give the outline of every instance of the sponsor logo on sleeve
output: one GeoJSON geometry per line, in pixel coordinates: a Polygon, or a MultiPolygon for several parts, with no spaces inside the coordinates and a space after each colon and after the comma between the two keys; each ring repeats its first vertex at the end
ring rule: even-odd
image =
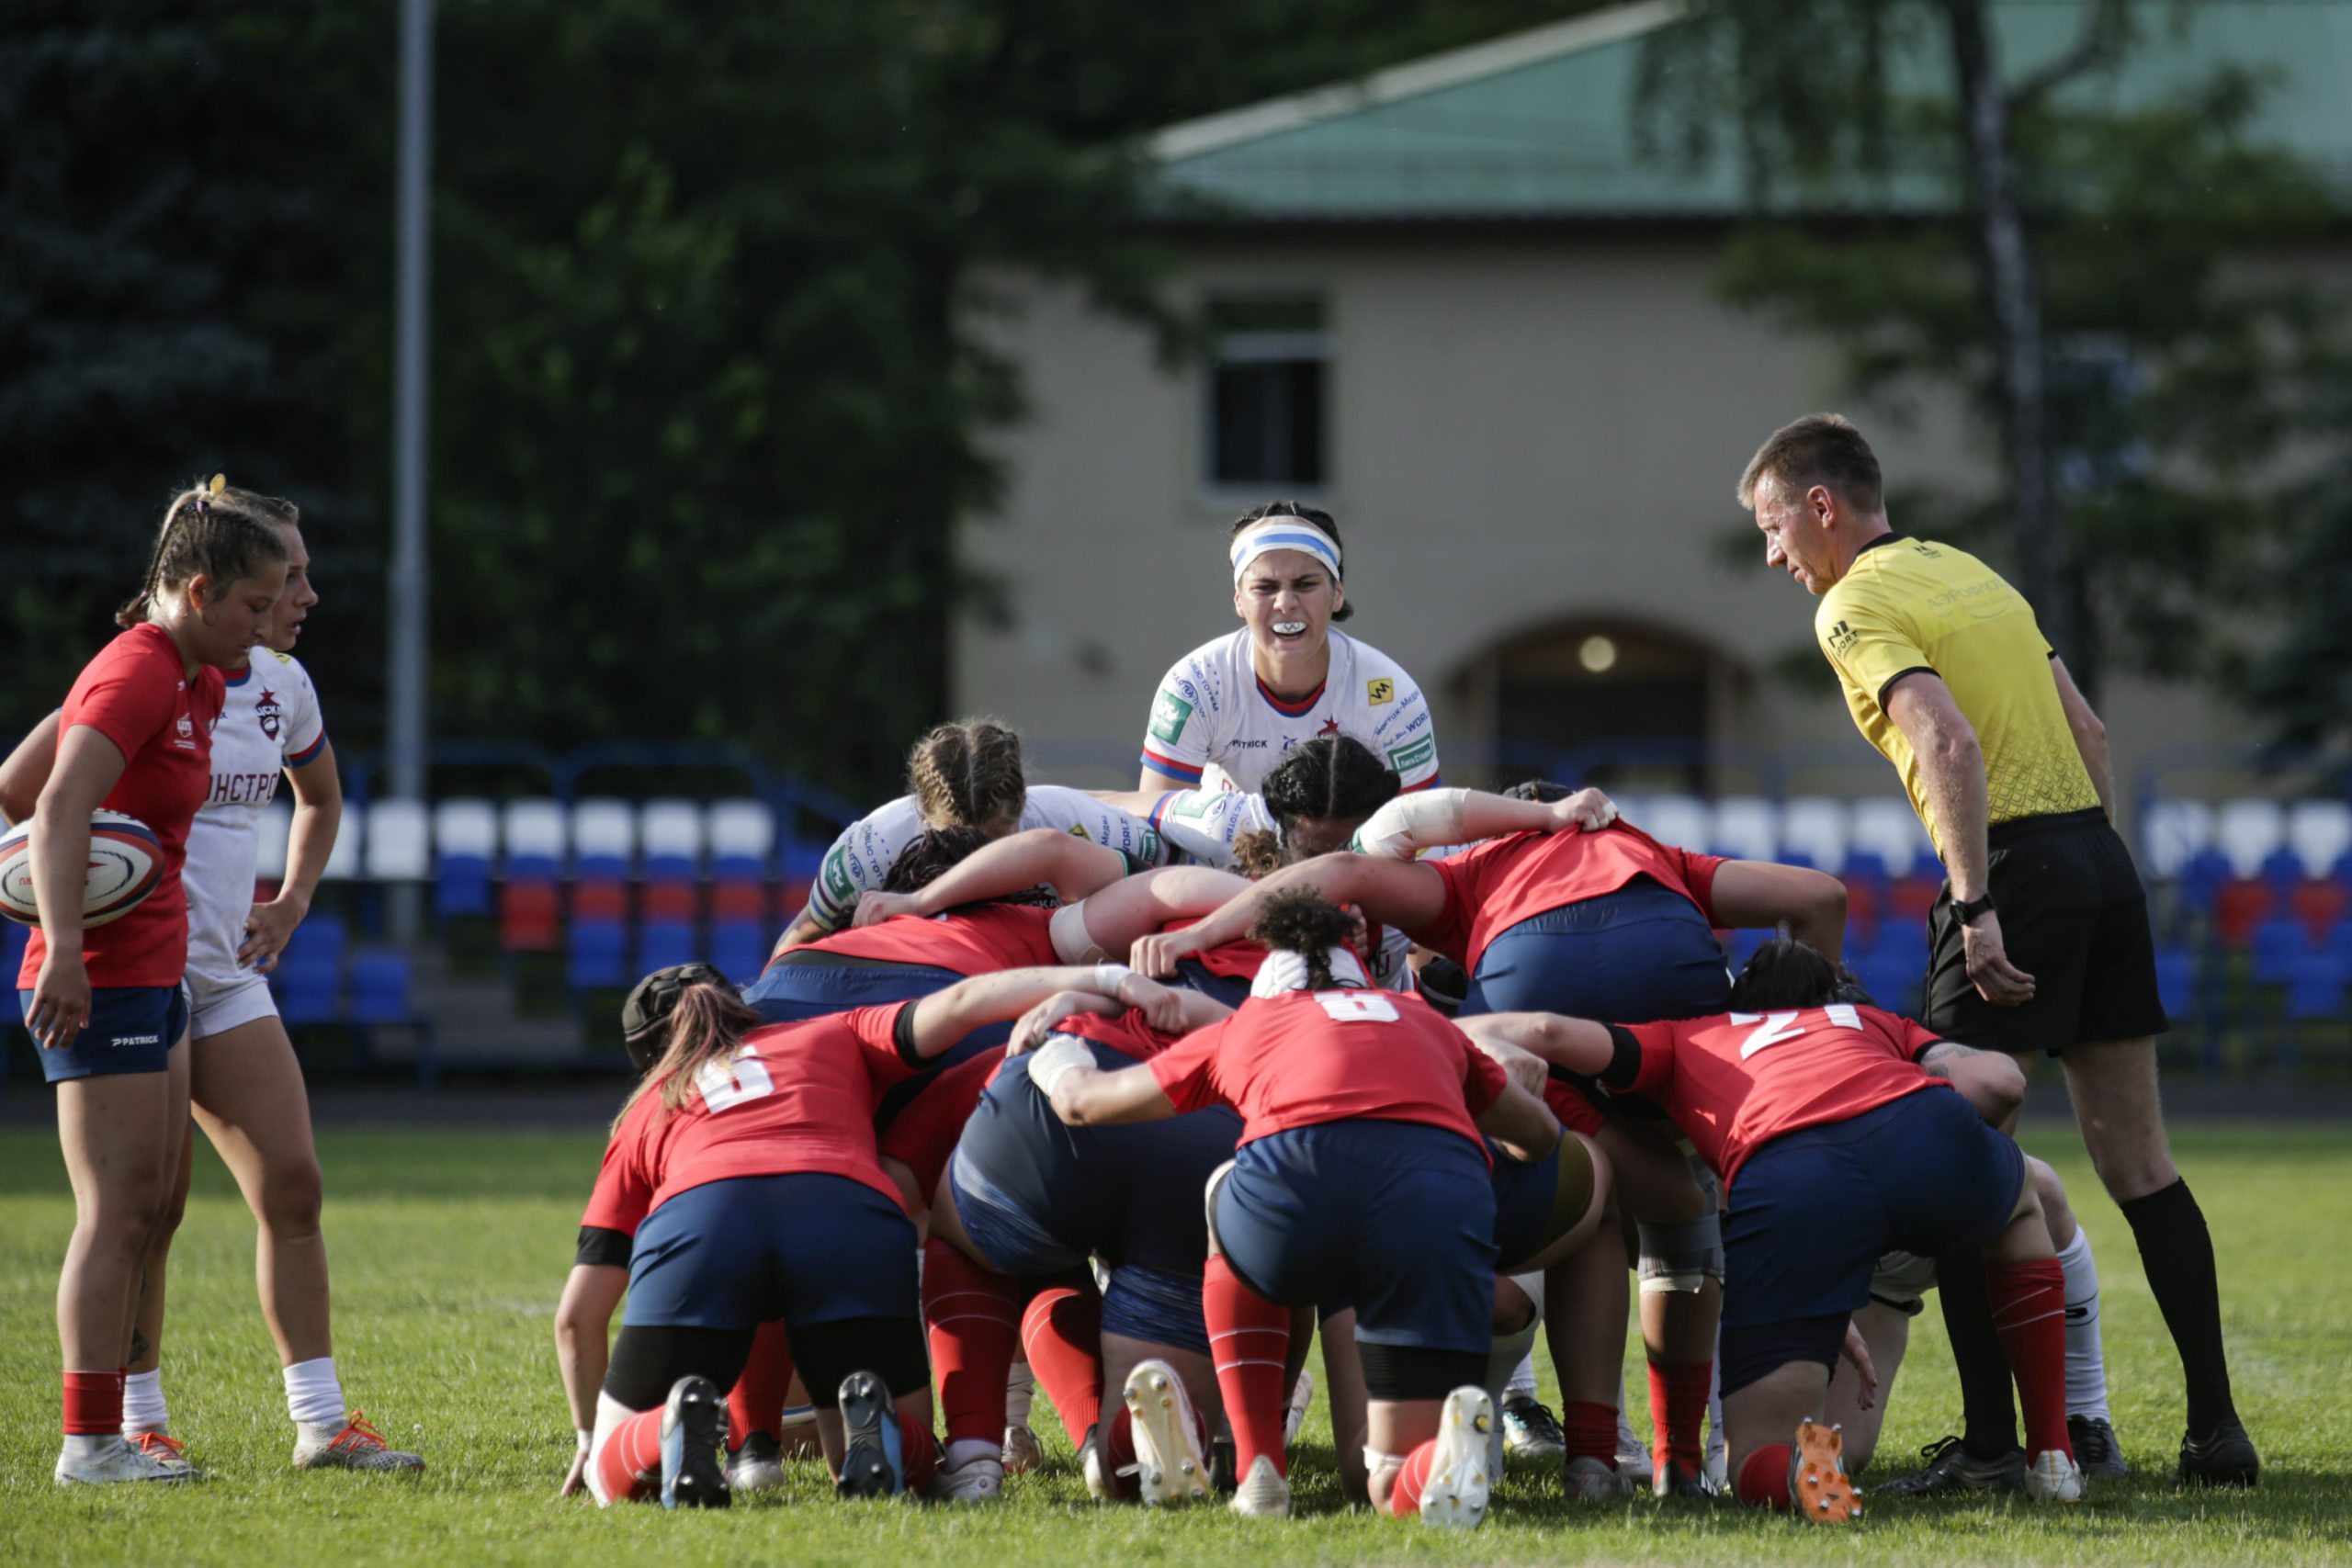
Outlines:
{"type": "Polygon", "coordinates": [[[1161,690],[1154,700],[1148,733],[1155,739],[1170,746],[1178,742],[1193,711],[1193,705],[1168,690],[1161,690]]]}
{"type": "Polygon", "coordinates": [[[828,899],[836,906],[846,905],[856,897],[856,889],[846,866],[847,851],[837,845],[827,855],[820,868],[820,884],[828,899]]]}
{"type": "Polygon", "coordinates": [[[1390,704],[1395,700],[1395,685],[1393,680],[1385,678],[1368,680],[1367,686],[1368,705],[1376,706],[1390,704]]]}
{"type": "Polygon", "coordinates": [[[1848,622],[1841,619],[1829,631],[1826,640],[1833,653],[1842,656],[1850,652],[1859,643],[1860,634],[1852,629],[1848,622]]]}
{"type": "Polygon", "coordinates": [[[1139,859],[1153,864],[1164,864],[1168,858],[1166,846],[1158,831],[1147,826],[1140,829],[1137,846],[1135,852],[1139,859]]]}
{"type": "Polygon", "coordinates": [[[1201,818],[1208,815],[1216,798],[1205,791],[1186,792],[1170,810],[1169,815],[1191,818],[1201,818]]]}
{"type": "Polygon", "coordinates": [[[1068,834],[1081,840],[1091,840],[1091,836],[1083,825],[1073,823],[1067,830],[1068,834]]]}
{"type": "Polygon", "coordinates": [[[1424,735],[1418,739],[1388,749],[1386,754],[1390,766],[1407,777],[1433,761],[1435,754],[1434,735],[1424,735]]]}

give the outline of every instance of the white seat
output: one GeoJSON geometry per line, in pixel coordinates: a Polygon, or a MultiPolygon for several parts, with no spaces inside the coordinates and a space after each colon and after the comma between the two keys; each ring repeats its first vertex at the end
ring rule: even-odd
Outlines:
{"type": "Polygon", "coordinates": [[[420,801],[394,798],[378,803],[369,810],[364,860],[367,876],[374,880],[418,880],[430,874],[431,859],[426,807],[420,801]]]}
{"type": "Polygon", "coordinates": [[[637,831],[636,814],[626,801],[600,797],[582,800],[573,806],[571,825],[572,848],[579,856],[628,860],[634,852],[637,831]]]}
{"type": "Polygon", "coordinates": [[[1642,815],[1629,817],[1634,823],[1660,842],[1690,850],[1704,852],[1710,845],[1709,814],[1705,803],[1692,796],[1681,795],[1658,795],[1646,799],[1642,815]]]}
{"type": "Polygon", "coordinates": [[[2203,801],[2160,798],[2149,804],[2143,814],[2142,829],[2143,852],[2152,875],[2165,880],[2178,876],[2194,857],[2207,849],[2213,841],[2214,823],[2212,807],[2203,801]]]}
{"type": "Polygon", "coordinates": [[[1844,802],[1822,797],[1796,797],[1783,804],[1781,818],[1781,848],[1783,853],[1802,853],[1815,868],[1834,874],[1842,866],[1847,851],[1849,807],[1844,802]]]}
{"type": "Polygon", "coordinates": [[[639,841],[646,857],[698,861],[702,852],[705,834],[703,812],[692,802],[680,799],[660,799],[645,802],[639,813],[639,841]]]}
{"type": "Polygon", "coordinates": [[[1908,874],[1921,859],[1934,860],[1933,845],[1906,800],[1873,798],[1858,801],[1852,810],[1849,840],[1849,852],[1863,852],[1876,854],[1883,863],[1890,875],[1900,877],[1908,874]]]}
{"type": "Polygon", "coordinates": [[[498,840],[497,810],[488,800],[462,797],[441,801],[434,809],[434,844],[440,854],[488,860],[495,857],[498,840]]]}
{"type": "Polygon", "coordinates": [[[281,795],[264,809],[257,825],[255,876],[257,880],[278,881],[283,877],[288,861],[292,807],[289,802],[281,795]]]}
{"type": "Polygon", "coordinates": [[[543,858],[560,863],[565,855],[567,818],[562,806],[551,798],[526,798],[507,803],[502,813],[503,840],[508,859],[520,857],[543,858]]]}
{"type": "Polygon", "coordinates": [[[2246,797],[2224,803],[2218,810],[2215,820],[2215,842],[2237,876],[2249,877],[2258,874],[2265,860],[2285,841],[2285,814],[2278,801],[2246,797]]]}
{"type": "Polygon", "coordinates": [[[718,801],[709,806],[707,817],[709,849],[715,857],[766,859],[773,848],[775,836],[775,816],[766,803],[751,797],[718,801]]]}
{"type": "Polygon", "coordinates": [[[1712,833],[1706,846],[1714,852],[1747,860],[1769,862],[1777,859],[1779,852],[1779,826],[1775,804],[1759,796],[1728,796],[1716,802],[1712,815],[1712,833]]]}
{"type": "Polygon", "coordinates": [[[2287,840],[2309,876],[2316,878],[2331,875],[2339,859],[2352,847],[2352,807],[2340,799],[2312,799],[2296,802],[2288,811],[2287,840]]]}
{"type": "Polygon", "coordinates": [[[368,822],[372,814],[353,801],[344,805],[338,833],[328,861],[322,873],[323,879],[339,880],[357,877],[362,872],[362,854],[368,822]]]}

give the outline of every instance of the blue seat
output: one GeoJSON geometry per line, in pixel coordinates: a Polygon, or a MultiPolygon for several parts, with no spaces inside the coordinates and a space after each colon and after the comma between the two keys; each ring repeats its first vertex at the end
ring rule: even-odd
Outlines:
{"type": "Polygon", "coordinates": [[[1735,976],[1744,967],[1748,959],[1772,934],[1770,931],[1743,929],[1731,931],[1724,939],[1728,966],[1735,976]]]}
{"type": "Polygon", "coordinates": [[[648,853],[643,860],[641,874],[647,881],[693,881],[699,875],[699,867],[696,858],[689,855],[648,853]]]}
{"type": "Polygon", "coordinates": [[[470,854],[443,853],[439,858],[435,869],[434,907],[437,917],[487,917],[493,910],[492,864],[489,857],[470,854]]]}
{"type": "Polygon", "coordinates": [[[636,972],[640,976],[658,969],[695,962],[701,957],[700,945],[693,925],[676,921],[650,921],[641,928],[636,972]]]}
{"type": "Polygon", "coordinates": [[[571,926],[566,964],[566,978],[572,987],[612,987],[626,985],[633,978],[627,971],[627,931],[620,923],[599,920],[579,922],[571,926]]]}
{"type": "Polygon", "coordinates": [[[2301,953],[2292,963],[2287,978],[2284,1003],[2286,1018],[2295,1021],[2330,1021],[2340,1016],[2347,972],[2338,956],[2325,948],[2301,953]]]}
{"type": "Polygon", "coordinates": [[[2197,852],[2183,865],[2177,881],[2184,910],[2201,916],[2210,916],[2218,900],[2221,888],[2231,879],[2230,861],[2219,851],[2209,847],[2197,852]]]}
{"type": "Polygon", "coordinates": [[[394,951],[374,951],[356,956],[350,967],[351,991],[349,1015],[353,1021],[367,1024],[395,1024],[412,1022],[415,1017],[410,995],[413,974],[411,959],[404,953],[394,951]]]}
{"type": "Polygon", "coordinates": [[[295,929],[271,974],[281,1018],[288,1024],[334,1022],[342,1019],[343,972],[349,943],[348,928],[338,916],[314,914],[295,929]]]}
{"type": "Polygon", "coordinates": [[[2284,915],[2267,918],[2255,926],[2252,935],[2253,978],[2264,985],[2287,986],[2293,982],[2297,965],[2312,949],[2302,922],[2284,915]]]}
{"type": "Polygon", "coordinates": [[[2290,893],[2304,879],[2306,872],[2301,857],[2290,848],[2283,845],[2269,853],[2261,863],[2258,874],[2282,895],[2290,893]]]}
{"type": "Polygon", "coordinates": [[[2177,946],[2158,948],[2155,957],[2156,976],[2161,1001],[2169,1019],[2177,1023],[2196,1016],[2199,992],[2197,957],[2188,948],[2177,946]]]}
{"type": "Polygon", "coordinates": [[[575,855],[574,874],[582,880],[605,880],[627,882],[630,874],[629,862],[626,856],[607,853],[583,853],[575,855]]]}
{"type": "Polygon", "coordinates": [[[760,925],[745,921],[719,921],[713,926],[709,960],[736,985],[747,985],[764,966],[771,943],[767,931],[760,925]]]}

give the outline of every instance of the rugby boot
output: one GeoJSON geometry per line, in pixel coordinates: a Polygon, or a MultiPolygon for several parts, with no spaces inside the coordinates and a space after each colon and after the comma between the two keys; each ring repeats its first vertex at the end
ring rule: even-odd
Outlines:
{"type": "Polygon", "coordinates": [[[1148,1506],[1169,1506],[1205,1501],[1208,1495],[1208,1463],[1200,1448],[1198,1421],[1179,1373],[1164,1360],[1148,1359],[1137,1364],[1125,1380],[1123,1396],[1131,1418],[1131,1438],[1137,1461],[1134,1468],[1141,1501],[1148,1506]]]}
{"type": "Polygon", "coordinates": [[[380,1434],[367,1420],[363,1411],[355,1409],[340,1429],[324,1427],[299,1426],[292,1467],[302,1470],[342,1468],[356,1471],[387,1472],[417,1472],[427,1468],[422,1456],[390,1449],[380,1434]]]}
{"type": "Polygon", "coordinates": [[[1500,1413],[1505,1452],[1509,1457],[1544,1461],[1559,1460],[1566,1454],[1566,1438],[1558,1419],[1549,1408],[1530,1395],[1505,1398],[1500,1413]]]}
{"type": "Polygon", "coordinates": [[[1100,1424],[1088,1427],[1078,1451],[1079,1464],[1089,1495],[1096,1501],[1108,1502],[1116,1500],[1117,1495],[1107,1455],[1103,1451],[1100,1424]]]}
{"type": "Polygon", "coordinates": [[[840,1386],[839,1402],[845,1450],[836,1490],[845,1496],[893,1495],[905,1490],[903,1439],[893,1400],[884,1381],[873,1371],[853,1371],[840,1386]]]}
{"type": "Polygon", "coordinates": [[[1808,1420],[1800,1421],[1791,1459],[1789,1489],[1794,1510],[1812,1523],[1843,1525],[1860,1518],[1862,1511],[1859,1492],[1842,1469],[1842,1432],[1838,1427],[1808,1420]]]}
{"type": "Polygon", "coordinates": [[[1703,1472],[1696,1472],[1668,1459],[1665,1463],[1657,1465],[1651,1489],[1657,1498],[1692,1498],[1711,1501],[1720,1494],[1703,1472]]]}
{"type": "Polygon", "coordinates": [[[1291,1495],[1289,1482],[1275,1468],[1272,1457],[1261,1453],[1254,1459],[1247,1475],[1243,1477],[1228,1505],[1232,1512],[1247,1517],[1288,1517],[1290,1513],[1291,1495]]]}
{"type": "Polygon", "coordinates": [[[168,1465],[116,1434],[96,1444],[78,1445],[69,1438],[56,1463],[52,1477],[59,1485],[140,1483],[185,1483],[196,1478],[191,1467],[168,1465]]]}
{"type": "Polygon", "coordinates": [[[2233,1414],[2202,1438],[2185,1436],[2180,1451],[2178,1477],[2182,1485],[2253,1487],[2258,1483],[2259,1457],[2240,1419],[2233,1414]]]}
{"type": "Polygon", "coordinates": [[[1481,1388],[1466,1385],[1449,1393],[1441,1413],[1441,1427],[1419,1505],[1423,1524],[1443,1529],[1470,1529],[1484,1522],[1491,1489],[1489,1434],[1494,1427],[1494,1407],[1490,1396],[1481,1388]]]}
{"type": "Polygon", "coordinates": [[[2030,1499],[2040,1502],[2080,1503],[2086,1494],[2084,1472],[2073,1457],[2054,1450],[2045,1450],[2032,1456],[2025,1476],[2025,1491],[2030,1499]]]}
{"type": "Polygon", "coordinates": [[[1608,1462],[1587,1455],[1568,1461],[1564,1470],[1566,1495],[1570,1502],[1617,1501],[1634,1495],[1640,1483],[1608,1462]]]}
{"type": "Polygon", "coordinates": [[[2086,1476],[2120,1476],[2129,1473],[2131,1468],[2110,1421],[2103,1417],[2070,1416],[2068,1420],[2070,1445],[2086,1476]]]}
{"type": "Polygon", "coordinates": [[[732,1497],[728,1477],[720,1459],[727,1420],[725,1397],[710,1380],[691,1374],[674,1382],[664,1405],[660,1430],[661,1480],[659,1498],[663,1508],[727,1508],[732,1497]]]}
{"type": "Polygon", "coordinates": [[[1001,1445],[1001,1462],[1003,1472],[1009,1475],[1027,1474],[1037,1469],[1043,1461],[1042,1444],[1035,1431],[1025,1425],[1007,1426],[1001,1445]]]}
{"type": "Polygon", "coordinates": [[[184,1441],[161,1431],[125,1432],[125,1440],[148,1457],[165,1466],[185,1472],[184,1480],[202,1480],[205,1473],[187,1459],[184,1441]]]}
{"type": "Polygon", "coordinates": [[[983,1454],[953,1468],[943,1466],[936,1470],[927,1495],[935,1502],[978,1504],[1001,1502],[1006,1471],[1000,1458],[983,1454]]]}
{"type": "Polygon", "coordinates": [[[1208,1448],[1209,1473],[1212,1493],[1228,1498],[1235,1493],[1238,1483],[1236,1446],[1230,1436],[1212,1437],[1208,1448]]]}
{"type": "Polygon", "coordinates": [[[1980,1458],[1970,1453],[1959,1437],[1950,1436],[1920,1450],[1928,1464],[1920,1471],[1888,1482],[1880,1489],[1888,1495],[1919,1496],[1979,1492],[2019,1492],[2024,1489],[2027,1457],[2022,1448],[2014,1446],[1994,1459],[1980,1458]]]}
{"type": "Polygon", "coordinates": [[[1654,1473],[1654,1459],[1647,1445],[1634,1431],[1626,1412],[1621,1407],[1618,1418],[1618,1450],[1616,1464],[1619,1472],[1629,1480],[1645,1484],[1652,1482],[1654,1473]]]}
{"type": "Polygon", "coordinates": [[[752,1432],[729,1460],[726,1477],[732,1493],[746,1494],[783,1487],[786,1479],[778,1439],[763,1432],[752,1432]]]}

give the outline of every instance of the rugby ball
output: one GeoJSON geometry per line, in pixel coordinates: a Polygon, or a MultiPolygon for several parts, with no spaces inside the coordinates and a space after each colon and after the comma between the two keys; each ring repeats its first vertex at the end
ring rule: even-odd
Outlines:
{"type": "MultiPolygon", "coordinates": [[[[92,813],[88,866],[85,882],[84,927],[105,925],[129,912],[152,894],[162,877],[164,852],[157,835],[142,822],[126,814],[101,808],[92,813]]],[[[38,925],[40,917],[33,887],[29,846],[30,820],[0,832],[0,913],[27,925],[38,925]]]]}

